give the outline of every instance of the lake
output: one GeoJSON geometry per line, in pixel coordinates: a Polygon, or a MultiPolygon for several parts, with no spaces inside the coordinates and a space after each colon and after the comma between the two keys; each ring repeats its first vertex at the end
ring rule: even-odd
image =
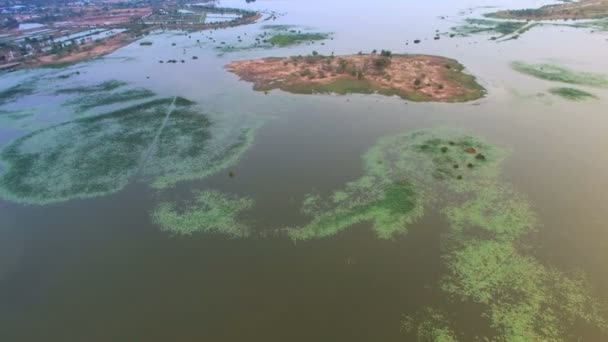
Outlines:
{"type": "MultiPolygon", "coordinates": [[[[432,1],[332,1],[272,0],[251,2],[221,0],[221,6],[256,9],[279,14],[276,20],[211,32],[155,32],[144,39],[153,43],[145,47],[136,42],[104,57],[59,69],[25,69],[0,75],[0,90],[35,80],[36,90],[0,108],[23,115],[0,119],[0,144],[4,148],[20,137],[77,118],[88,118],[119,105],[77,114],[73,106],[65,105],[73,96],[55,90],[119,79],[134,89],[145,88],[162,97],[190,99],[214,121],[211,152],[224,157],[224,144],[234,144],[234,132],[251,128],[252,135],[229,163],[218,163],[214,172],[198,177],[187,175],[165,187],[155,187],[147,177],[127,176],[128,182],[107,193],[40,204],[3,197],[0,203],[0,335],[1,341],[405,341],[417,335],[403,328],[405,320],[417,321],[431,306],[462,341],[476,340],[472,336],[485,336],[492,340],[516,340],[489,322],[488,313],[497,314],[498,296],[475,300],[445,285],[445,276],[455,272],[447,258],[451,226],[445,210],[454,202],[444,191],[432,190],[422,216],[407,227],[407,233],[380,239],[367,220],[358,221],[334,235],[299,242],[281,233],[284,227],[304,226],[309,219],[301,211],[307,194],[318,193],[325,198],[367,174],[362,157],[379,139],[420,130],[459,129],[509,152],[495,181],[513,188],[535,214],[538,226],[517,245],[530,263],[568,275],[583,274],[597,304],[608,300],[608,231],[605,218],[608,211],[608,134],[608,89],[583,86],[598,98],[571,102],[546,92],[557,83],[531,77],[511,69],[511,62],[552,63],[587,72],[608,73],[608,34],[581,28],[550,26],[534,28],[518,39],[497,43],[485,34],[434,40],[435,32],[447,32],[463,20],[499,8],[535,8],[551,1],[496,0],[432,1]],[[489,93],[482,99],[465,103],[419,103],[381,95],[298,95],[280,91],[258,92],[223,67],[231,61],[276,56],[368,52],[374,49],[403,53],[439,55],[459,60],[489,93]],[[253,231],[242,239],[211,232],[177,233],[164,230],[150,217],[159,203],[181,203],[194,199],[196,191],[212,191],[252,199],[252,206],[238,215],[253,231]],[[280,48],[244,49],[223,53],[218,43],[236,44],[238,37],[255,37],[268,24],[297,25],[297,29],[332,33],[329,40],[280,48]],[[174,64],[158,62],[170,59],[185,60],[174,64]]],[[[607,331],[577,320],[564,331],[564,341],[576,336],[587,342],[607,339],[607,331]]],[[[155,168],[183,168],[175,159],[162,159],[155,168]]],[[[538,308],[534,298],[524,308],[538,308]]],[[[9,166],[3,163],[0,172],[7,172],[9,166]]]]}

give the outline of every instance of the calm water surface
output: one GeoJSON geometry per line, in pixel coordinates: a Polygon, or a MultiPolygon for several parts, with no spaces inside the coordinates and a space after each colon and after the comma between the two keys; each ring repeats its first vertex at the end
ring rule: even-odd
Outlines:
{"type": "MultiPolygon", "coordinates": [[[[464,18],[482,13],[481,6],[535,7],[549,2],[516,0],[420,1],[339,1],[269,0],[248,4],[236,1],[221,1],[225,6],[246,6],[286,13],[274,23],[296,24],[335,34],[327,43],[272,50],[242,51],[219,56],[212,46],[192,43],[202,32],[188,36],[159,32],[145,39],[155,42],[144,50],[137,42],[101,59],[70,67],[82,73],[75,79],[93,83],[108,79],[124,80],[161,94],[183,96],[199,102],[205,110],[240,117],[259,116],[265,120],[252,146],[234,169],[237,177],[231,179],[224,172],[203,180],[178,185],[172,192],[189,196],[192,189],[212,189],[250,196],[257,202],[247,217],[260,230],[302,223],[299,208],[304,195],[316,189],[325,195],[362,175],[361,155],[381,136],[423,128],[442,126],[465,128],[513,151],[506,163],[503,177],[528,196],[543,225],[534,237],[535,253],[542,261],[564,268],[584,269],[598,293],[608,300],[608,230],[605,223],[608,210],[608,114],[608,91],[593,89],[599,101],[569,102],[550,96],[536,96],[553,84],[516,73],[509,68],[510,61],[556,62],[576,69],[608,73],[608,34],[561,27],[538,28],[513,41],[497,44],[483,36],[433,41],[434,30],[446,31],[464,18]],[[264,96],[222,68],[229,60],[308,54],[314,49],[323,54],[343,54],[387,48],[395,52],[436,54],[459,59],[490,92],[486,98],[467,104],[416,104],[381,96],[292,95],[275,90],[264,96]],[[158,64],[158,59],[187,59],[186,64],[158,64]],[[420,45],[404,44],[421,38],[420,45]]],[[[434,287],[445,270],[441,264],[440,236],[448,228],[443,216],[432,209],[410,229],[410,235],[388,241],[378,240],[365,223],[329,239],[295,244],[284,238],[234,240],[203,234],[172,238],[150,222],[149,211],[155,206],[153,189],[136,182],[116,195],[43,206],[21,205],[0,201],[0,341],[401,341],[400,317],[429,305],[441,306],[446,300],[434,287]]],[[[39,125],[65,119],[56,99],[41,95],[14,105],[18,107],[50,108],[39,125]]],[[[237,35],[260,33],[260,24],[215,32],[216,39],[234,42],[237,35]]],[[[52,71],[21,71],[0,76],[1,89],[32,75],[52,71]]],[[[0,145],[25,133],[22,127],[0,127],[0,145]]],[[[473,330],[481,329],[473,316],[461,320],[473,330]]]]}

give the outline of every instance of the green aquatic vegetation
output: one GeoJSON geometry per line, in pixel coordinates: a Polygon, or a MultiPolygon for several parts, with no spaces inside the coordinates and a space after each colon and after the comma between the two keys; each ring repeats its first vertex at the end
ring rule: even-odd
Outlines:
{"type": "Polygon", "coordinates": [[[298,26],[297,25],[279,24],[265,24],[267,25],[262,25],[260,28],[263,30],[283,31],[287,31],[292,30],[298,28],[298,26]]]}
{"type": "Polygon", "coordinates": [[[210,122],[206,119],[200,118],[200,114],[184,111],[178,114],[183,118],[177,121],[169,121],[159,138],[158,143],[152,149],[143,174],[153,178],[152,187],[160,189],[165,188],[180,182],[201,179],[227,168],[236,165],[243,155],[253,143],[256,132],[260,125],[259,121],[235,123],[233,127],[221,128],[217,122],[210,122]],[[208,130],[204,129],[206,125],[210,125],[208,130]]]}
{"type": "Polygon", "coordinates": [[[457,130],[439,129],[435,130],[425,130],[403,135],[382,139],[369,151],[366,157],[377,163],[373,168],[375,173],[388,173],[393,180],[403,178],[416,181],[417,186],[429,188],[443,185],[454,191],[468,191],[474,189],[485,180],[497,177],[500,172],[500,165],[508,154],[506,150],[489,144],[482,140],[457,130]],[[473,164],[471,168],[454,168],[455,164],[462,165],[473,164]],[[482,152],[486,160],[479,160],[475,157],[482,152]],[[463,179],[458,179],[459,175],[463,179]]]}
{"type": "Polygon", "coordinates": [[[44,204],[78,198],[89,198],[116,192],[133,180],[149,181],[157,187],[165,187],[180,181],[202,178],[236,163],[253,139],[254,128],[228,124],[233,130],[222,129],[222,121],[210,122],[209,116],[199,112],[192,101],[178,97],[153,100],[97,116],[78,119],[33,132],[12,142],[0,154],[0,159],[6,166],[6,172],[0,176],[0,197],[19,202],[44,204]]]}
{"type": "Polygon", "coordinates": [[[517,71],[543,80],[560,82],[572,84],[593,86],[598,87],[608,87],[608,76],[602,74],[596,73],[575,71],[561,66],[550,64],[530,64],[523,62],[516,61],[511,64],[512,68],[517,71]]]}
{"type": "Polygon", "coordinates": [[[117,191],[124,187],[136,172],[143,152],[149,145],[162,123],[172,99],[162,99],[123,109],[103,115],[75,120],[33,132],[14,141],[3,150],[0,157],[9,168],[0,179],[0,194],[5,198],[20,202],[35,203],[44,203],[64,201],[73,198],[82,198],[93,197],[117,191]]]}
{"type": "Polygon", "coordinates": [[[15,100],[21,97],[33,94],[35,90],[35,82],[31,81],[27,81],[0,91],[0,105],[3,105],[7,103],[15,100]]]}
{"type": "Polygon", "coordinates": [[[562,87],[557,88],[553,88],[549,89],[549,93],[558,96],[562,97],[566,99],[574,101],[578,101],[588,99],[593,99],[598,97],[588,92],[578,89],[574,88],[562,87]]]}
{"type": "Polygon", "coordinates": [[[141,88],[136,89],[131,89],[124,91],[112,93],[93,94],[89,94],[68,100],[63,104],[77,107],[76,108],[77,112],[84,112],[90,109],[98,107],[131,101],[149,98],[155,96],[154,92],[141,88]]]}
{"type": "Polygon", "coordinates": [[[410,316],[404,317],[401,323],[401,331],[413,337],[415,336],[417,341],[440,342],[454,342],[458,341],[455,333],[449,326],[449,321],[441,311],[432,308],[428,308],[414,317],[410,316]]]}
{"type": "Polygon", "coordinates": [[[310,28],[305,28],[294,25],[264,25],[260,28],[266,31],[254,37],[249,39],[245,37],[238,37],[238,41],[230,43],[222,42],[214,48],[222,53],[220,54],[257,49],[269,49],[275,47],[284,47],[309,42],[319,41],[329,39],[331,35],[330,33],[308,31],[310,28]]]}
{"type": "Polygon", "coordinates": [[[324,200],[317,194],[308,195],[303,202],[302,212],[311,219],[308,224],[298,227],[291,227],[286,229],[288,236],[295,240],[306,240],[334,235],[358,223],[371,222],[372,228],[380,238],[389,238],[406,233],[409,226],[423,215],[425,204],[438,187],[444,186],[456,191],[470,191],[484,179],[495,177],[499,171],[499,165],[507,152],[457,130],[438,129],[436,130],[423,130],[380,139],[363,157],[364,165],[364,176],[347,184],[345,188],[336,192],[328,199],[324,200]],[[465,170],[454,170],[453,164],[465,165],[473,162],[477,167],[465,170]],[[476,160],[476,155],[472,149],[477,153],[483,152],[486,157],[483,161],[476,160]],[[461,171],[466,176],[459,179],[461,171]]]}
{"type": "Polygon", "coordinates": [[[535,230],[537,225],[537,219],[528,202],[524,196],[508,186],[492,182],[482,185],[474,197],[457,206],[449,206],[444,210],[452,229],[453,233],[468,235],[478,234],[482,231],[490,234],[493,239],[512,241],[527,233],[535,230]]]}
{"type": "Polygon", "coordinates": [[[271,36],[269,40],[270,44],[276,45],[282,47],[299,44],[305,42],[323,40],[328,39],[329,35],[325,33],[278,33],[271,36]]]}
{"type": "Polygon", "coordinates": [[[405,233],[409,225],[423,215],[423,202],[420,195],[416,193],[412,185],[406,182],[391,184],[382,184],[381,180],[370,179],[365,177],[357,181],[349,183],[345,190],[335,192],[332,199],[323,203],[320,197],[310,195],[304,200],[303,212],[312,218],[310,223],[302,227],[292,228],[287,229],[288,236],[294,240],[307,240],[335,235],[345,229],[362,222],[371,222],[373,229],[379,238],[385,239],[393,237],[396,233],[405,233]]]}
{"type": "Polygon", "coordinates": [[[243,211],[250,209],[254,204],[253,199],[231,196],[214,191],[197,192],[193,201],[184,205],[178,205],[177,203],[165,202],[159,204],[153,211],[151,215],[153,222],[161,227],[162,230],[179,235],[190,235],[194,233],[217,233],[236,238],[241,237],[247,237],[250,233],[250,228],[238,219],[238,215],[243,211]]]}
{"type": "Polygon", "coordinates": [[[111,91],[123,86],[127,85],[127,83],[122,81],[114,80],[108,80],[95,85],[81,86],[72,87],[60,89],[55,92],[58,94],[87,94],[94,93],[111,91]]]}
{"type": "Polygon", "coordinates": [[[466,242],[463,248],[452,253],[448,258],[448,266],[451,274],[442,281],[442,289],[452,296],[462,301],[470,301],[487,306],[487,314],[496,333],[499,341],[568,341],[575,337],[569,335],[573,330],[574,325],[580,322],[605,330],[607,326],[604,307],[592,296],[591,291],[584,278],[567,276],[560,272],[544,266],[533,258],[521,254],[512,243],[492,240],[479,240],[471,239],[466,242]]]}
{"type": "Polygon", "coordinates": [[[507,36],[513,34],[522,29],[528,24],[524,21],[505,21],[485,19],[469,18],[465,20],[465,24],[458,26],[452,28],[452,31],[456,34],[464,36],[480,33],[484,33],[495,32],[500,34],[503,36],[507,36]]]}

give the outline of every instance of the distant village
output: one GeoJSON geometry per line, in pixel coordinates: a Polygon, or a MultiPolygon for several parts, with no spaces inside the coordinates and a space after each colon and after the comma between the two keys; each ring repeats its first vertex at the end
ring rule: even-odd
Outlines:
{"type": "Polygon", "coordinates": [[[199,0],[195,2],[177,1],[138,0],[128,1],[115,0],[85,1],[29,0],[27,1],[8,1],[0,2],[0,70],[10,70],[25,65],[36,65],[58,63],[68,63],[108,53],[137,39],[155,29],[171,29],[198,30],[240,25],[254,22],[261,14],[243,9],[231,9],[218,7],[214,0],[199,0]]]}

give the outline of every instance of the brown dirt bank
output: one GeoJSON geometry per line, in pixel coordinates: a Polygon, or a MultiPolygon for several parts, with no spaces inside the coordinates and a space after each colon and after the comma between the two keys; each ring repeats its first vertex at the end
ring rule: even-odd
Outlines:
{"type": "Polygon", "coordinates": [[[357,54],[359,55],[268,58],[254,60],[236,61],[226,65],[226,69],[236,74],[243,80],[254,83],[254,90],[263,91],[278,89],[293,93],[305,94],[320,93],[336,93],[340,94],[357,93],[379,93],[387,95],[396,95],[410,101],[463,102],[484,97],[485,91],[476,81],[475,77],[463,72],[464,67],[455,60],[438,56],[422,55],[402,55],[382,56],[374,54],[357,54]]]}
{"type": "Polygon", "coordinates": [[[40,66],[56,64],[73,63],[108,54],[118,49],[131,43],[140,38],[133,37],[126,33],[121,33],[106,39],[101,42],[91,42],[84,45],[78,50],[68,54],[60,55],[55,54],[42,56],[31,62],[25,64],[31,66],[40,66]]]}

